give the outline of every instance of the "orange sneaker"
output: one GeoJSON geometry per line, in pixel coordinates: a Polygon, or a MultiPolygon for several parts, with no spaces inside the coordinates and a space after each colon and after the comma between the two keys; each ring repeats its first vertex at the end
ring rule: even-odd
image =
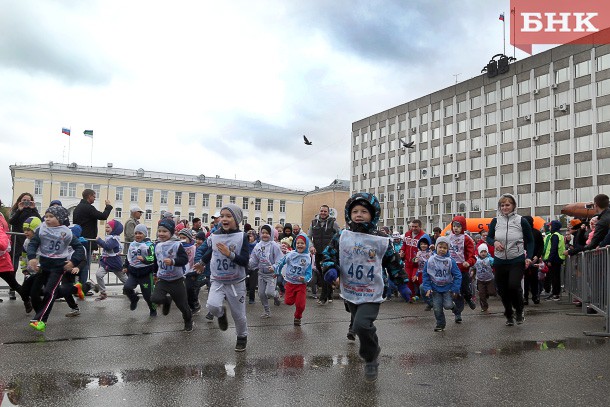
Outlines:
{"type": "Polygon", "coordinates": [[[77,291],[77,295],[80,300],[84,300],[85,294],[82,288],[82,284],[79,282],[74,285],[77,291]]]}

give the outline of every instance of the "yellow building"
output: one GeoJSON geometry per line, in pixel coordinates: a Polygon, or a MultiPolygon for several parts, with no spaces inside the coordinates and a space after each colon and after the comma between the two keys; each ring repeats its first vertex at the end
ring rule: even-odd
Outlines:
{"type": "Polygon", "coordinates": [[[53,199],[59,199],[72,215],[74,207],[81,201],[83,190],[87,188],[95,190],[97,197],[94,206],[100,210],[104,208],[104,200],[108,199],[114,208],[109,219],[116,218],[124,222],[128,220],[131,207],[138,206],[145,211],[140,221],[147,226],[152,236],[156,236],[156,225],[162,214],[167,211],[174,213],[177,219],[192,219],[199,216],[205,226],[211,223],[211,216],[225,204],[233,203],[243,208],[244,218],[243,224],[249,223],[255,228],[265,223],[301,223],[304,191],[293,190],[256,181],[252,182],[199,175],[189,175],[158,172],[141,169],[136,170],[115,168],[110,164],[106,167],[88,167],[75,164],[62,164],[50,162],[46,164],[22,165],[10,166],[13,185],[13,203],[22,192],[32,193],[39,212],[44,211],[53,199]]]}
{"type": "Polygon", "coordinates": [[[345,180],[335,179],[330,185],[320,188],[316,187],[313,191],[308,192],[303,199],[303,213],[302,217],[304,224],[300,226],[307,232],[312,221],[319,212],[320,206],[327,205],[331,208],[331,216],[336,218],[337,222],[341,228],[345,227],[345,222],[344,209],[346,202],[350,196],[349,185],[349,180],[345,180]]]}

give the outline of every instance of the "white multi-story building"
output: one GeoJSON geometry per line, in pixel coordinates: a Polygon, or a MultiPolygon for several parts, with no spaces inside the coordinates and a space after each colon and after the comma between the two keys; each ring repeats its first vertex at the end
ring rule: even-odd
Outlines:
{"type": "Polygon", "coordinates": [[[380,198],[383,210],[380,224],[402,232],[410,220],[420,218],[428,231],[435,226],[446,226],[456,213],[475,218],[495,216],[498,198],[503,192],[516,195],[520,213],[552,219],[557,218],[563,205],[574,202],[590,201],[599,192],[610,194],[610,45],[577,45],[567,44],[510,64],[508,72],[491,78],[481,75],[353,123],[351,146],[351,191],[370,191],[380,198]],[[414,149],[403,149],[401,141],[414,142],[414,149]]]}

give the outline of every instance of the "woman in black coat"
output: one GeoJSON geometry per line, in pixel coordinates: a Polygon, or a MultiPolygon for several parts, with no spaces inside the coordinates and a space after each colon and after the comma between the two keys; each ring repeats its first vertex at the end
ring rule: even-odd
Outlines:
{"type": "Polygon", "coordinates": [[[11,239],[12,251],[12,259],[15,271],[17,271],[22,250],[23,245],[26,239],[23,234],[23,223],[30,217],[35,217],[42,218],[36,208],[33,196],[31,193],[25,192],[20,194],[14,205],[12,206],[10,216],[9,223],[11,226],[11,231],[15,233],[20,233],[20,235],[13,235],[11,239]]]}

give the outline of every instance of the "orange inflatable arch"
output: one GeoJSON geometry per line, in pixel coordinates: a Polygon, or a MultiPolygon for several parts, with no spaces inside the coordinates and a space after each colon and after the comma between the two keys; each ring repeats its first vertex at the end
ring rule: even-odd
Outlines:
{"type": "MultiPolygon", "coordinates": [[[[467,230],[473,233],[479,233],[482,231],[488,231],[489,225],[494,218],[466,218],[466,230],[467,230]]],[[[534,228],[540,230],[544,227],[545,221],[543,218],[537,216],[533,217],[534,223],[534,228]]],[[[451,227],[451,223],[441,231],[441,236],[443,236],[449,231],[451,227]]]]}

